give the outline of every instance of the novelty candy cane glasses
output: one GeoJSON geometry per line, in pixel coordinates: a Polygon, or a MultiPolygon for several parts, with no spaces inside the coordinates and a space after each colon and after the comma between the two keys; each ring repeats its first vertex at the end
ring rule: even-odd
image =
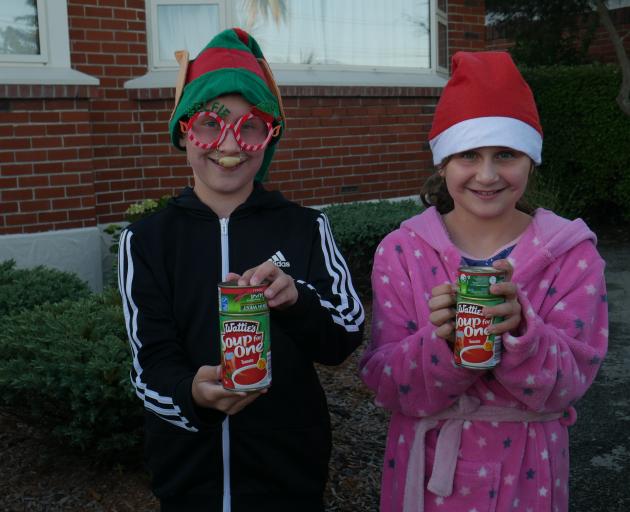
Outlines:
{"type": "Polygon", "coordinates": [[[253,108],[251,111],[237,119],[235,123],[226,123],[217,113],[210,111],[201,111],[196,113],[187,121],[180,121],[180,128],[189,140],[202,149],[216,149],[225,139],[229,130],[231,129],[238,144],[245,151],[256,151],[264,149],[272,138],[278,136],[280,132],[280,126],[273,126],[271,117],[253,108]]]}

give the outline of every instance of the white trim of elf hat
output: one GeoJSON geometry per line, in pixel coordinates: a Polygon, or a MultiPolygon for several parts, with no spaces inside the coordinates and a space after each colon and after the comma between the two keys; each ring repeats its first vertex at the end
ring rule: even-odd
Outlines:
{"type": "Polygon", "coordinates": [[[541,163],[542,142],[543,134],[533,94],[507,52],[456,52],[452,60],[452,76],[444,89],[437,105],[429,138],[434,163],[437,167],[448,156],[471,149],[488,146],[503,146],[524,152],[537,164],[541,163]]]}
{"type": "Polygon", "coordinates": [[[476,148],[487,146],[495,146],[511,148],[526,154],[538,165],[542,162],[541,154],[542,150],[542,136],[538,131],[528,124],[515,118],[494,116],[471,119],[457,123],[430,140],[430,145],[433,155],[433,163],[437,166],[447,157],[451,155],[476,148]]]}

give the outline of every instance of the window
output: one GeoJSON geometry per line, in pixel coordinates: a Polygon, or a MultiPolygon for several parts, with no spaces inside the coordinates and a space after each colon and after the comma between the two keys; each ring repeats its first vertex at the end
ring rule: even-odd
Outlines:
{"type": "Polygon", "coordinates": [[[430,42],[429,5],[427,0],[302,0],[281,3],[286,7],[276,15],[252,12],[242,7],[235,12],[237,25],[244,27],[254,35],[265,52],[267,60],[271,63],[296,66],[353,66],[385,69],[389,68],[430,69],[430,42]]]}
{"type": "Polygon", "coordinates": [[[439,86],[445,82],[442,78],[436,79],[436,71],[447,71],[446,54],[446,11],[437,9],[438,3],[445,10],[447,0],[154,0],[145,0],[147,8],[147,26],[149,34],[149,75],[127,82],[126,87],[172,87],[176,65],[173,51],[185,48],[193,58],[214,34],[227,27],[238,26],[250,32],[257,39],[280,84],[383,85],[406,85],[439,86]]]}
{"type": "Polygon", "coordinates": [[[47,53],[45,31],[45,24],[41,22],[45,17],[43,4],[38,7],[36,0],[23,0],[11,2],[4,2],[0,10],[0,61],[5,62],[46,62],[47,53]]]}
{"type": "Polygon", "coordinates": [[[209,41],[213,34],[220,32],[226,26],[225,5],[222,1],[195,0],[176,1],[170,0],[149,0],[147,14],[151,44],[151,49],[149,53],[150,65],[155,69],[172,67],[176,66],[174,51],[186,48],[192,57],[198,54],[209,41]]]}
{"type": "Polygon", "coordinates": [[[0,84],[62,84],[95,85],[99,83],[97,79],[71,69],[68,31],[67,0],[1,0],[0,5],[0,84]]]}
{"type": "Polygon", "coordinates": [[[437,70],[444,73],[448,73],[449,64],[448,57],[448,37],[447,14],[447,0],[438,0],[436,11],[437,36],[436,53],[436,64],[437,70]]]}

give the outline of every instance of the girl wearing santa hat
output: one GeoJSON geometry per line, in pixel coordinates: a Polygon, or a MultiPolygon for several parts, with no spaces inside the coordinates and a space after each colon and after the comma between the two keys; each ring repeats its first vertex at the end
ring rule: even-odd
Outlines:
{"type": "Polygon", "coordinates": [[[530,210],[521,201],[534,166],[541,163],[542,130],[532,93],[507,52],[458,52],[453,57],[452,76],[445,88],[436,109],[429,142],[438,171],[422,192],[428,209],[405,222],[381,242],[375,254],[372,281],[374,293],[372,341],[361,361],[362,380],[374,391],[376,404],[392,411],[382,476],[381,511],[394,511],[501,511],[562,512],[568,510],[569,445],[567,427],[577,420],[573,404],[588,390],[606,353],[608,333],[604,262],[595,248],[596,238],[582,220],[566,220],[545,209],[530,210]],[[453,357],[455,286],[459,266],[492,266],[507,271],[507,281],[492,285],[490,292],[505,298],[505,303],[484,309],[484,315],[504,318],[489,329],[503,338],[503,357],[496,368],[481,371],[455,365],[453,357]]]}

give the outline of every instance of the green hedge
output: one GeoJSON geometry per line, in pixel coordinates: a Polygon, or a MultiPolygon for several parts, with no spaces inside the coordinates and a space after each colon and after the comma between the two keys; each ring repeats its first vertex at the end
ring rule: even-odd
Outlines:
{"type": "Polygon", "coordinates": [[[630,220],[630,118],[623,113],[615,101],[622,79],[619,67],[610,65],[568,66],[543,67],[523,70],[524,77],[532,87],[538,106],[544,132],[543,163],[539,171],[537,187],[540,191],[542,204],[570,217],[581,216],[591,221],[630,220]]]}
{"type": "Polygon", "coordinates": [[[130,357],[119,295],[114,288],[79,300],[48,304],[0,318],[0,405],[11,407],[25,419],[49,428],[52,437],[68,446],[87,451],[104,458],[139,446],[141,435],[142,405],[133,392],[129,380],[130,357]]]}
{"type": "Polygon", "coordinates": [[[30,309],[36,305],[59,302],[65,299],[76,299],[88,296],[90,292],[88,285],[73,274],[41,266],[29,269],[16,269],[14,260],[7,260],[0,263],[0,318],[5,315],[23,310],[30,309]]]}
{"type": "Polygon", "coordinates": [[[411,200],[405,200],[396,202],[384,201],[340,204],[327,207],[323,209],[330,221],[335,239],[351,270],[355,285],[364,300],[370,300],[370,278],[373,256],[379,242],[390,232],[399,227],[400,223],[404,220],[419,213],[423,208],[419,201],[411,200]]]}

